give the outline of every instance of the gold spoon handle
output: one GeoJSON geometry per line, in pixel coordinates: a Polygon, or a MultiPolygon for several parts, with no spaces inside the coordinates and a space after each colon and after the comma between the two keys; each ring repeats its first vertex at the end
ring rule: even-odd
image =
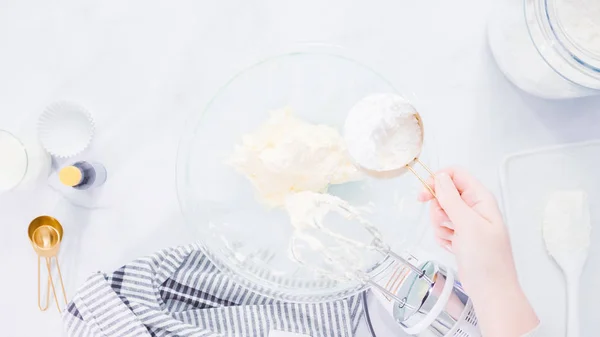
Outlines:
{"type": "MultiPolygon", "coordinates": [[[[38,256],[38,306],[41,311],[45,311],[49,308],[50,293],[50,289],[52,289],[52,293],[58,309],[59,313],[61,312],[60,305],[57,294],[56,289],[52,275],[52,270],[51,266],[52,262],[52,257],[45,257],[46,267],[48,275],[48,279],[46,293],[46,301],[45,305],[42,305],[41,300],[41,256],[38,256]]],[[[55,261],[59,279],[60,285],[62,292],[65,305],[69,304],[68,303],[65,288],[57,257],[54,256],[55,261]]]]}
{"type": "Polygon", "coordinates": [[[49,305],[50,295],[50,290],[51,280],[52,279],[48,278],[47,283],[46,294],[46,298],[45,305],[42,305],[41,300],[41,272],[40,274],[41,268],[41,256],[38,256],[38,290],[38,307],[41,311],[45,311],[48,309],[49,305]]]}
{"type": "MultiPolygon", "coordinates": [[[[426,180],[411,166],[411,164],[406,165],[406,166],[409,171],[413,173],[428,190],[435,198],[436,194],[432,187],[428,184],[426,180]]],[[[435,177],[435,174],[422,162],[417,158],[412,162],[418,163],[420,165],[428,172],[430,177],[435,177]]]]}

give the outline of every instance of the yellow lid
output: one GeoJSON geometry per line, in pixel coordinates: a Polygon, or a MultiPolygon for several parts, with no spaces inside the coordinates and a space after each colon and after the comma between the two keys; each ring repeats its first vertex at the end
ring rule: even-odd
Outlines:
{"type": "Polygon", "coordinates": [[[74,166],[67,166],[63,168],[62,168],[59,173],[59,178],[60,180],[64,185],[72,187],[78,185],[81,181],[83,177],[80,169],[74,166]]]}

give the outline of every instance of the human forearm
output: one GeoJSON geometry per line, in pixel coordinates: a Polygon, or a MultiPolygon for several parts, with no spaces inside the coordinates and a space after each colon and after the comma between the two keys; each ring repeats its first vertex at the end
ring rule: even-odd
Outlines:
{"type": "Polygon", "coordinates": [[[438,172],[428,183],[434,187],[434,194],[425,188],[419,199],[423,201],[431,201],[430,216],[436,237],[441,246],[453,252],[457,262],[459,277],[465,290],[473,301],[481,329],[484,337],[522,337],[536,328],[539,322],[537,317],[519,285],[509,237],[496,201],[492,193],[473,177],[460,169],[450,168],[438,172]]]}
{"type": "Polygon", "coordinates": [[[521,337],[526,335],[535,329],[539,324],[539,320],[517,281],[499,286],[496,291],[489,291],[471,296],[478,316],[478,320],[484,337],[521,337]]]}

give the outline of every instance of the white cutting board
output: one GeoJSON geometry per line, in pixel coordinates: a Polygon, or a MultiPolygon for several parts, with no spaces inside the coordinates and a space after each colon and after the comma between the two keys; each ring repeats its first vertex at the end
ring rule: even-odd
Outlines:
{"type": "Polygon", "coordinates": [[[503,202],[520,281],[541,320],[543,328],[540,335],[546,337],[565,336],[566,308],[565,282],[560,270],[546,252],[541,232],[541,226],[545,204],[549,194],[556,189],[565,189],[580,188],[588,193],[591,209],[592,231],[590,254],[581,279],[580,292],[580,313],[581,337],[598,337],[600,320],[600,141],[572,144],[516,154],[507,158],[501,171],[503,202]]]}

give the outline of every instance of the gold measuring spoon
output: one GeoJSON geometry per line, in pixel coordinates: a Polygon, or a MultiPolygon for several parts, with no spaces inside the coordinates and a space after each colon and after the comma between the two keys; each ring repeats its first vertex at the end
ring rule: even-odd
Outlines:
{"type": "Polygon", "coordinates": [[[48,216],[41,216],[36,218],[29,224],[28,231],[28,236],[34,249],[38,256],[38,306],[41,311],[45,311],[49,308],[50,292],[50,287],[51,289],[59,312],[61,312],[60,306],[52,274],[52,258],[54,258],[59,278],[60,286],[62,290],[65,306],[68,302],[61,272],[57,257],[63,236],[63,229],[61,225],[55,218],[48,216]],[[43,306],[41,302],[41,270],[42,258],[44,258],[48,274],[46,302],[43,306]]]}

